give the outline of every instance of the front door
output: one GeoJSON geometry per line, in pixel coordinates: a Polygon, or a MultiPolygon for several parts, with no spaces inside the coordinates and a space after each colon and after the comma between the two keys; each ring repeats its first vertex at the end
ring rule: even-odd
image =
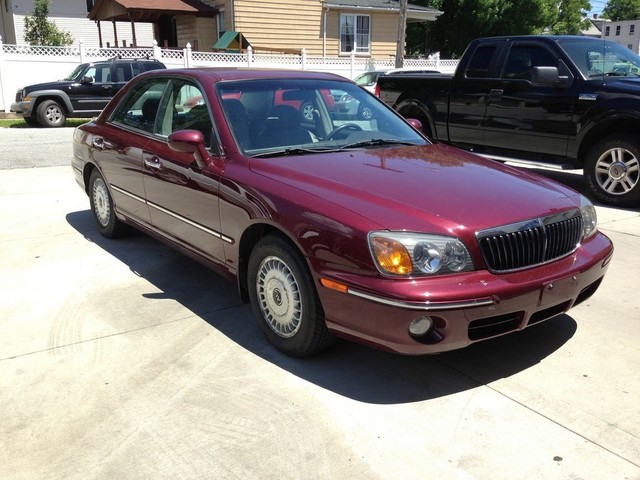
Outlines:
{"type": "Polygon", "coordinates": [[[487,102],[484,141],[485,150],[499,154],[527,157],[532,160],[566,156],[573,112],[574,90],[569,86],[540,86],[531,84],[532,68],[538,66],[551,66],[558,67],[561,75],[570,73],[555,54],[543,44],[534,42],[522,43],[515,42],[510,48],[500,77],[492,80],[487,102]]]}
{"type": "Polygon", "coordinates": [[[220,232],[219,201],[219,174],[210,166],[199,168],[192,154],[173,151],[168,145],[167,137],[176,130],[193,129],[201,131],[205,138],[205,144],[210,147],[213,125],[206,97],[200,87],[189,80],[172,80],[161,101],[154,127],[154,136],[146,145],[143,152],[144,174],[144,185],[151,216],[152,225],[175,242],[185,246],[211,261],[220,265],[224,264],[223,240],[220,232]],[[193,98],[201,98],[201,102],[193,102],[193,98]]]}

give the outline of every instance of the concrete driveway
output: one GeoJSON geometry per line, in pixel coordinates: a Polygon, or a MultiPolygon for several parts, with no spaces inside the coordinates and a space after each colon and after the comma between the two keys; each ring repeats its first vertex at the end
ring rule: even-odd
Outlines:
{"type": "MultiPolygon", "coordinates": [[[[115,242],[102,238],[94,228],[87,198],[74,182],[69,164],[72,130],[0,129],[0,220],[0,479],[464,479],[640,479],[640,309],[637,297],[640,266],[640,212],[598,207],[601,229],[613,239],[617,250],[606,278],[596,295],[570,312],[528,330],[439,356],[403,357],[344,342],[324,354],[307,359],[291,359],[275,351],[260,334],[248,306],[241,304],[233,285],[185,257],[140,233],[115,242]],[[43,168],[17,168],[37,165],[36,155],[45,157],[43,168]],[[8,158],[6,153],[16,141],[23,142],[8,158]]],[[[553,173],[562,180],[581,186],[579,176],[553,173]]]]}

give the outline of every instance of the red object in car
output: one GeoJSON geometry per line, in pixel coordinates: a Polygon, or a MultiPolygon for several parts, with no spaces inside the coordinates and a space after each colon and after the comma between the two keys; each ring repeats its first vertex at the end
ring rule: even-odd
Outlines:
{"type": "Polygon", "coordinates": [[[237,282],[241,299],[250,302],[261,330],[278,349],[297,357],[326,349],[337,335],[396,353],[419,354],[442,352],[522,329],[565,312],[594,293],[603,279],[614,249],[609,239],[596,228],[595,208],[586,198],[560,183],[440,144],[433,144],[393,111],[348,80],[330,74],[285,71],[190,69],[147,73],[130,81],[98,118],[75,130],[73,169],[77,181],[88,194],[98,230],[107,237],[118,237],[127,224],[148,232],[237,282]],[[341,92],[356,107],[338,113],[324,92],[341,92]],[[291,102],[313,98],[315,114],[310,123],[291,102]],[[184,110],[176,99],[203,96],[203,103],[184,110]],[[153,98],[155,109],[141,108],[153,98]]]}

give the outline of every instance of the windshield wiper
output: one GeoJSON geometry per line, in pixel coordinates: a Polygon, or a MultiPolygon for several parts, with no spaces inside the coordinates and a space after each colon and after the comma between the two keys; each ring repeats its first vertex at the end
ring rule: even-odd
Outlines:
{"type": "Polygon", "coordinates": [[[281,156],[296,155],[301,155],[323,153],[331,151],[335,151],[335,149],[329,148],[313,148],[291,147],[259,153],[251,156],[254,158],[268,158],[281,156]]]}
{"type": "Polygon", "coordinates": [[[361,147],[370,146],[393,145],[417,146],[418,144],[411,142],[393,139],[369,139],[371,140],[366,140],[347,144],[341,147],[341,149],[357,148],[361,147]]]}

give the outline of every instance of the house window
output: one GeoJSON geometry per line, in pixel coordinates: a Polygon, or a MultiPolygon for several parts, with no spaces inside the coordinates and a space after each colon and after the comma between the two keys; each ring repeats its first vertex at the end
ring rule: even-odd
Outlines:
{"type": "Polygon", "coordinates": [[[631,25],[630,25],[629,29],[629,33],[630,35],[634,35],[635,31],[635,25],[633,24],[631,25]]]}
{"type": "Polygon", "coordinates": [[[611,27],[607,26],[605,28],[605,36],[609,36],[610,32],[610,28],[611,27]]]}
{"type": "Polygon", "coordinates": [[[218,14],[216,18],[216,22],[218,35],[218,39],[219,39],[226,33],[225,20],[225,13],[224,9],[220,9],[218,14]]]}
{"type": "Polygon", "coordinates": [[[619,36],[620,35],[621,27],[619,24],[617,27],[616,25],[616,36],[619,36]]]}
{"type": "Polygon", "coordinates": [[[340,53],[351,53],[353,50],[357,53],[370,53],[370,16],[366,15],[358,15],[344,14],[340,16],[340,53]]]}

